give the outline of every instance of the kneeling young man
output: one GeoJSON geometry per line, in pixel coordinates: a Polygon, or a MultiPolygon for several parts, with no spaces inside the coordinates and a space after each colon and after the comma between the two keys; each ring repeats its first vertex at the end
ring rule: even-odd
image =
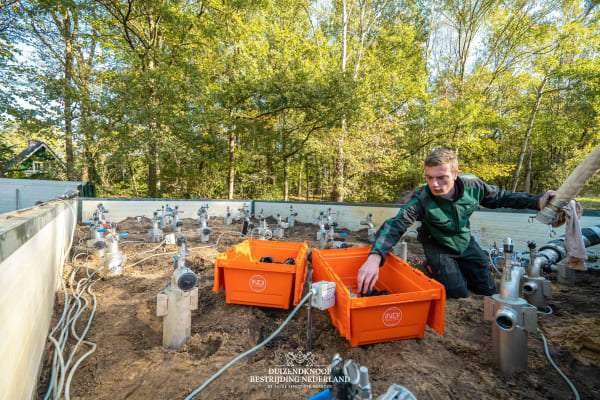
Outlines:
{"type": "Polygon", "coordinates": [[[497,292],[495,283],[490,273],[488,255],[477,243],[471,235],[469,219],[472,214],[481,205],[487,208],[508,208],[540,210],[556,194],[553,190],[537,196],[526,193],[506,191],[487,184],[474,175],[459,175],[458,161],[454,151],[444,148],[437,148],[426,158],[424,164],[425,176],[427,184],[417,189],[407,204],[401,206],[397,215],[385,221],[378,231],[369,256],[360,269],[358,275],[358,290],[364,294],[373,288],[378,278],[379,268],[384,259],[400,238],[415,221],[421,221],[417,239],[422,243],[426,258],[427,268],[431,276],[445,286],[447,297],[452,298],[469,297],[468,289],[477,294],[490,295],[497,292]]]}

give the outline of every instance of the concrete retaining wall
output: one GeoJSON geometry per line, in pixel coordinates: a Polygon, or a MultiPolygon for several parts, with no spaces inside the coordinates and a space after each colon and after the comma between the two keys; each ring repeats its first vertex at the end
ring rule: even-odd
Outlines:
{"type": "Polygon", "coordinates": [[[0,178],[0,213],[8,212],[34,206],[37,201],[46,201],[57,198],[73,190],[77,190],[77,186],[83,183],[76,181],[63,181],[45,180],[0,178]]]}
{"type": "Polygon", "coordinates": [[[76,222],[77,200],[53,202],[26,210],[3,214],[0,218],[0,295],[0,400],[33,399],[54,307],[55,292],[61,281],[63,263],[69,252],[76,222]]]}
{"type": "MultiPolygon", "coordinates": [[[[475,212],[471,218],[471,228],[474,235],[484,247],[491,247],[495,241],[500,245],[505,237],[510,237],[515,241],[517,248],[525,250],[527,240],[534,240],[539,245],[551,240],[549,227],[537,222],[530,223],[530,217],[535,216],[534,212],[512,212],[485,210],[475,212]]],[[[398,211],[398,205],[339,204],[331,203],[322,204],[316,203],[293,203],[294,210],[298,212],[297,221],[309,223],[315,223],[321,211],[327,212],[329,208],[335,213],[340,227],[345,227],[351,230],[357,230],[366,228],[359,224],[370,212],[373,216],[373,222],[377,228],[387,219],[396,215],[398,211]]],[[[254,205],[256,212],[263,210],[266,215],[274,215],[279,213],[286,217],[289,213],[289,204],[281,202],[273,202],[255,201],[254,205]]],[[[600,224],[600,215],[598,216],[584,216],[581,221],[582,227],[600,224]]],[[[555,235],[564,235],[564,227],[556,229],[555,235]]],[[[414,230],[420,225],[416,223],[409,229],[414,230]]]]}
{"type": "Polygon", "coordinates": [[[154,212],[167,204],[172,207],[177,206],[182,213],[179,218],[197,218],[197,211],[202,205],[209,204],[209,216],[224,216],[228,205],[232,213],[237,216],[238,209],[245,204],[250,208],[252,201],[236,200],[192,200],[170,199],[82,199],[80,209],[80,220],[83,221],[90,219],[98,204],[102,203],[104,207],[108,210],[107,218],[109,222],[118,222],[129,217],[143,216],[152,218],[154,212]]]}

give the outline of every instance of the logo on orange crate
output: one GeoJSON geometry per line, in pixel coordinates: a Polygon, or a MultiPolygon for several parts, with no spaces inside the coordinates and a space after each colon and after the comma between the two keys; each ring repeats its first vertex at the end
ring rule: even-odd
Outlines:
{"type": "Polygon", "coordinates": [[[264,276],[257,274],[252,276],[249,280],[249,286],[251,290],[255,292],[260,293],[265,291],[267,286],[267,281],[264,276]]]}
{"type": "Polygon", "coordinates": [[[387,327],[392,327],[396,326],[401,322],[402,318],[402,310],[397,307],[389,307],[383,312],[382,319],[383,324],[387,327]]]}

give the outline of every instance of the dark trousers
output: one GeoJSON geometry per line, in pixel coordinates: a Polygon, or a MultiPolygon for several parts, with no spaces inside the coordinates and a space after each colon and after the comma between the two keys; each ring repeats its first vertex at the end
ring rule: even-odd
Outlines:
{"type": "Polygon", "coordinates": [[[469,296],[468,290],[480,295],[491,295],[497,293],[495,282],[491,276],[489,267],[490,261],[487,253],[483,251],[473,237],[471,237],[470,243],[463,253],[458,255],[430,240],[422,240],[423,247],[426,257],[427,269],[431,277],[444,285],[446,289],[446,294],[448,298],[463,298],[469,296]]]}

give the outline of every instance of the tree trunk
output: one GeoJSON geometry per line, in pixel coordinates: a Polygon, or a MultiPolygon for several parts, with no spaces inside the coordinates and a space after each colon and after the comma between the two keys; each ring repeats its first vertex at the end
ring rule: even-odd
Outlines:
{"type": "Polygon", "coordinates": [[[234,192],[235,186],[234,188],[235,174],[235,135],[232,131],[229,135],[229,164],[228,187],[228,199],[234,199],[234,192]]]}
{"type": "Polygon", "coordinates": [[[302,158],[300,161],[300,166],[298,175],[297,188],[297,196],[299,200],[302,194],[302,181],[303,173],[304,161],[302,158]]]}
{"type": "Polygon", "coordinates": [[[148,147],[148,175],[147,179],[148,193],[148,197],[154,198],[158,197],[157,183],[158,169],[158,156],[157,145],[154,140],[150,140],[148,147]]]}
{"type": "MultiPolygon", "coordinates": [[[[347,119],[344,114],[341,121],[341,131],[337,143],[337,155],[335,163],[334,180],[334,184],[332,196],[335,201],[340,202],[344,202],[345,193],[344,166],[345,162],[344,145],[347,132],[347,119]]],[[[347,0],[342,0],[342,22],[341,57],[341,71],[343,75],[346,71],[347,59],[347,38],[349,19],[347,0]]]]}
{"type": "Polygon", "coordinates": [[[129,173],[131,177],[132,187],[134,192],[134,196],[139,197],[139,194],[137,182],[135,178],[135,173],[132,166],[132,162],[128,159],[128,162],[127,162],[129,169],[129,173]]]}
{"type": "Polygon", "coordinates": [[[308,160],[309,159],[305,158],[305,169],[306,187],[306,194],[305,198],[307,202],[309,199],[309,192],[310,188],[309,177],[309,165],[308,160]]]}
{"type": "Polygon", "coordinates": [[[288,168],[289,162],[287,157],[285,157],[283,161],[283,172],[284,192],[284,201],[288,201],[289,199],[289,185],[288,172],[288,168]]]}
{"type": "Polygon", "coordinates": [[[102,185],[100,179],[96,166],[96,161],[93,150],[94,136],[91,118],[91,110],[89,88],[89,81],[87,76],[81,78],[81,89],[82,97],[80,102],[81,106],[81,118],[80,127],[83,133],[84,140],[83,145],[84,160],[83,165],[83,180],[102,185]]]}
{"type": "Polygon", "coordinates": [[[529,193],[530,191],[531,193],[532,181],[532,160],[533,150],[531,146],[529,148],[528,162],[525,181],[525,186],[524,191],[529,193]]]}
{"type": "Polygon", "coordinates": [[[345,160],[344,145],[346,133],[346,119],[344,116],[342,119],[342,128],[340,134],[337,145],[337,156],[335,160],[334,171],[334,177],[333,200],[339,202],[343,202],[345,197],[345,181],[344,177],[345,169],[345,160]]]}
{"type": "Polygon", "coordinates": [[[319,168],[318,181],[318,189],[320,201],[323,201],[323,168],[319,168]]]}
{"type": "Polygon", "coordinates": [[[89,119],[85,120],[90,116],[83,117],[83,109],[82,111],[82,127],[84,135],[84,160],[85,180],[98,184],[101,184],[99,176],[96,167],[96,161],[92,149],[92,145],[94,140],[90,125],[89,124],[89,119]]]}
{"type": "Polygon", "coordinates": [[[268,173],[269,184],[273,187],[277,185],[277,173],[274,167],[273,162],[273,154],[271,149],[270,148],[271,146],[269,145],[269,150],[267,151],[266,158],[266,166],[268,173]]]}
{"type": "Polygon", "coordinates": [[[73,122],[72,99],[73,62],[74,58],[73,49],[73,31],[71,25],[71,16],[69,11],[66,7],[63,12],[63,38],[65,43],[64,58],[64,108],[63,112],[65,128],[65,143],[66,165],[67,180],[75,180],[73,141],[73,122]]]}
{"type": "Polygon", "coordinates": [[[530,114],[526,131],[521,148],[519,158],[515,172],[513,176],[512,191],[516,191],[517,189],[519,177],[527,150],[529,144],[529,140],[533,129],[535,118],[540,106],[543,93],[543,89],[546,83],[547,77],[544,78],[536,90],[536,99],[533,107],[530,114]]]}
{"type": "MultiPolygon", "coordinates": [[[[147,130],[148,150],[148,174],[147,178],[148,192],[148,197],[158,197],[159,193],[159,167],[158,146],[157,142],[159,138],[158,132],[158,123],[156,118],[156,114],[158,106],[158,101],[156,97],[155,84],[153,77],[149,81],[148,91],[149,95],[148,101],[149,125],[147,130]]],[[[155,63],[151,56],[151,54],[147,60],[147,70],[151,76],[155,67],[155,63]]]]}

